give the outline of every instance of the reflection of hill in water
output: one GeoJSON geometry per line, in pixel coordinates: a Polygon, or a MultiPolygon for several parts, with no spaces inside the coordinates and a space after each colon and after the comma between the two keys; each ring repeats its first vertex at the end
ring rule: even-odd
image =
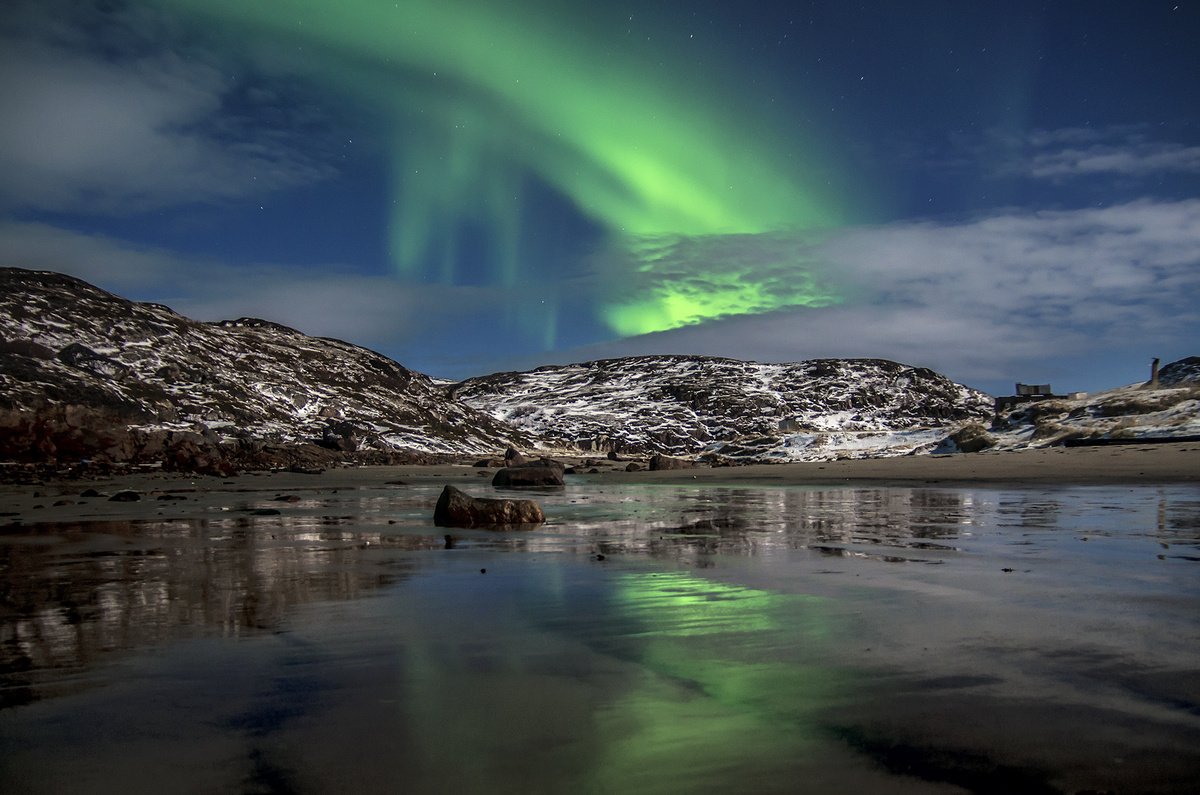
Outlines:
{"type": "Polygon", "coordinates": [[[93,666],[109,651],[160,645],[199,635],[231,638],[283,629],[290,609],[306,603],[357,599],[406,577],[423,557],[404,554],[413,550],[467,549],[590,557],[646,556],[698,568],[710,566],[724,554],[790,563],[817,560],[817,567],[842,570],[851,558],[890,567],[978,561],[1019,536],[1023,555],[1034,555],[1073,538],[1123,537],[1133,532],[1154,538],[1159,559],[1198,560],[1200,502],[1177,490],[1030,489],[671,487],[590,483],[534,496],[542,502],[551,521],[534,532],[451,531],[452,538],[429,525],[428,513],[440,487],[422,484],[397,492],[309,490],[304,499],[288,503],[214,491],[195,501],[173,503],[174,520],[62,522],[0,528],[0,707],[62,691],[77,672],[93,666]],[[284,506],[280,515],[252,515],[276,505],[284,506]]]}
{"type": "Polygon", "coordinates": [[[945,563],[998,530],[1013,528],[1050,533],[1081,524],[1092,534],[1114,532],[1130,520],[1165,544],[1197,545],[1196,527],[1200,527],[1200,502],[1167,497],[1147,489],[1122,494],[1095,488],[1071,492],[1029,489],[850,488],[662,487],[643,488],[623,486],[567,493],[570,504],[546,509],[560,535],[535,534],[506,540],[506,546],[528,551],[561,549],[564,544],[604,554],[644,554],[705,567],[714,554],[772,556],[807,550],[833,556],[870,558],[890,563],[945,563]]]}
{"type": "Polygon", "coordinates": [[[706,488],[596,490],[567,520],[575,537],[591,539],[603,554],[647,553],[656,557],[683,558],[701,566],[709,554],[769,555],[807,549],[827,550],[860,547],[893,551],[900,559],[926,563],[930,552],[955,552],[954,540],[980,517],[974,494],[964,491],[861,489],[773,489],[716,487],[706,488]]]}
{"type": "Polygon", "coordinates": [[[386,554],[391,551],[442,547],[444,540],[435,537],[366,532],[328,525],[341,520],[312,517],[275,517],[268,527],[243,518],[226,521],[180,520],[165,522],[107,521],[8,528],[0,556],[0,671],[6,678],[23,673],[92,666],[105,652],[159,644],[181,637],[211,634],[233,637],[280,627],[288,609],[307,602],[357,599],[406,577],[408,560],[386,554]]]}

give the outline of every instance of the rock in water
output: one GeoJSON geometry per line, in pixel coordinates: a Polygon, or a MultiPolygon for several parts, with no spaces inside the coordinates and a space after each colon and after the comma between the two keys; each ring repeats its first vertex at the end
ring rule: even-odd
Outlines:
{"type": "Polygon", "coordinates": [[[519,488],[560,487],[564,486],[563,474],[565,470],[564,466],[560,463],[548,458],[543,458],[539,460],[516,466],[511,465],[499,470],[493,478],[492,485],[496,488],[519,488]]]}
{"type": "Polygon", "coordinates": [[[657,454],[651,457],[649,464],[650,471],[689,469],[695,467],[692,462],[657,454]]]}
{"type": "Polygon", "coordinates": [[[545,522],[545,516],[541,508],[536,502],[529,500],[475,498],[452,486],[446,485],[438,500],[434,513],[434,525],[446,527],[497,527],[539,524],[545,522]]]}

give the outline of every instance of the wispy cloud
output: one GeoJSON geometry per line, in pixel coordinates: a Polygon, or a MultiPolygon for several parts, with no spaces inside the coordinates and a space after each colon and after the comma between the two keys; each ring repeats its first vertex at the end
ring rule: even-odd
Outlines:
{"type": "Polygon", "coordinates": [[[1161,132],[1144,125],[1118,125],[1100,128],[1078,127],[1034,131],[1021,138],[1008,137],[1007,141],[1001,141],[997,149],[1011,153],[1003,167],[1006,173],[1042,180],[1063,181],[1074,178],[1094,176],[1107,176],[1119,178],[1143,178],[1177,174],[1200,174],[1200,147],[1163,138],[1161,132]]]}
{"type": "Polygon", "coordinates": [[[1099,144],[1084,148],[1069,148],[1058,151],[1036,153],[1028,165],[1029,174],[1034,177],[1051,179],[1102,174],[1142,177],[1160,173],[1183,172],[1200,174],[1200,147],[1156,142],[1141,142],[1124,146],[1099,144]]]}
{"type": "Polygon", "coordinates": [[[231,83],[215,60],[196,53],[183,54],[154,44],[155,20],[135,11],[98,15],[86,26],[71,16],[87,10],[87,4],[50,3],[48,8],[18,2],[0,32],[0,207],[115,213],[258,194],[322,179],[334,173],[330,165],[299,147],[299,137],[289,131],[299,112],[272,95],[245,91],[245,86],[231,83]],[[105,40],[121,38],[120,58],[113,56],[105,40]],[[269,109],[277,111],[271,126],[247,120],[270,118],[269,109]],[[236,105],[254,105],[255,113],[235,113],[236,105]]]}

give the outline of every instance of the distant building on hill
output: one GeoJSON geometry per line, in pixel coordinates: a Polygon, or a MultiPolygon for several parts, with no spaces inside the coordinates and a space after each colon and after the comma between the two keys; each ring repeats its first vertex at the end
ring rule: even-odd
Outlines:
{"type": "Polygon", "coordinates": [[[1017,406],[1022,404],[1053,399],[1080,399],[1086,394],[1077,392],[1060,395],[1054,394],[1050,384],[1031,384],[1015,383],[1015,395],[998,397],[995,401],[995,411],[997,415],[1013,409],[1017,406]]]}

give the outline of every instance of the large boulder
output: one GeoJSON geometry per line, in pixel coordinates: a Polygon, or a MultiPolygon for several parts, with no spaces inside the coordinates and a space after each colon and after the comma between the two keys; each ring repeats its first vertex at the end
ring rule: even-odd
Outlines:
{"type": "Polygon", "coordinates": [[[474,498],[454,486],[446,485],[435,506],[434,525],[448,527],[513,527],[544,523],[546,519],[541,508],[535,501],[527,500],[474,498]]]}
{"type": "Polygon", "coordinates": [[[564,486],[563,476],[566,467],[561,463],[550,458],[545,457],[517,465],[509,465],[499,470],[493,478],[492,485],[496,488],[539,488],[564,486]]]}
{"type": "Polygon", "coordinates": [[[359,429],[349,422],[343,421],[331,423],[326,429],[321,439],[315,440],[316,444],[327,449],[340,452],[353,453],[359,449],[361,442],[359,429]]]}
{"type": "Polygon", "coordinates": [[[664,470],[670,470],[689,469],[695,466],[693,462],[657,454],[652,456],[649,462],[649,470],[653,471],[664,470]]]}
{"type": "Polygon", "coordinates": [[[963,453],[970,453],[979,452],[991,448],[996,444],[997,440],[982,424],[972,423],[964,426],[949,436],[942,446],[954,445],[950,448],[963,453]]]}
{"type": "Polygon", "coordinates": [[[1161,386],[1181,386],[1200,385],[1200,357],[1192,356],[1164,365],[1159,374],[1159,382],[1161,386]]]}

